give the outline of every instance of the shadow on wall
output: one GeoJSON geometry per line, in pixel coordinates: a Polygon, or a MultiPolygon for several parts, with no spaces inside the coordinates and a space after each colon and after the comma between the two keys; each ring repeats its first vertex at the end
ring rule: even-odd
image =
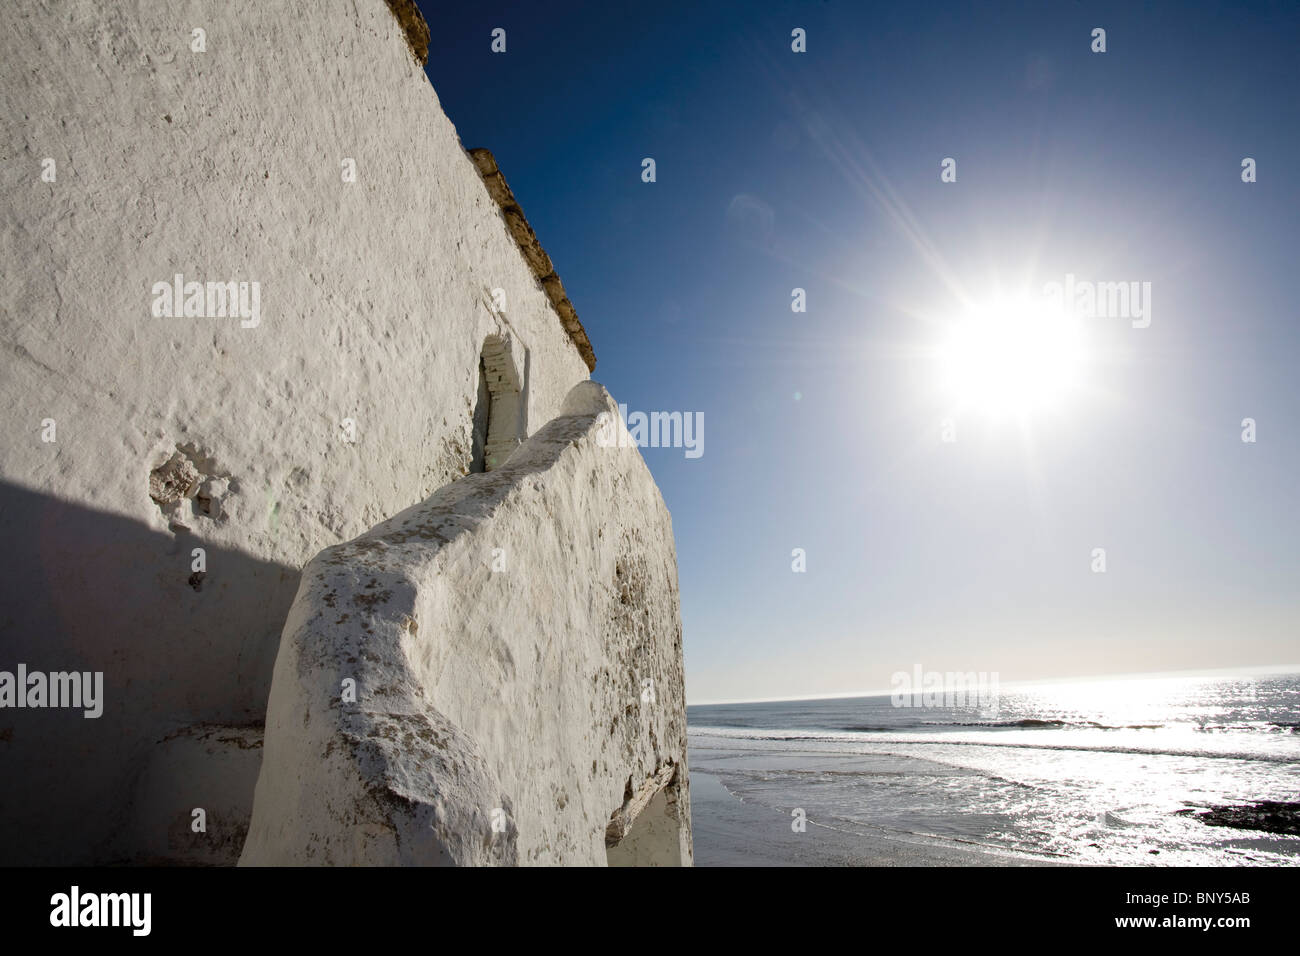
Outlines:
{"type": "Polygon", "coordinates": [[[471,471],[488,472],[502,466],[527,437],[527,385],[529,357],[525,348],[522,369],[509,336],[490,335],[485,338],[480,357],[478,401],[474,413],[474,450],[471,471]],[[481,425],[483,441],[481,451],[478,445],[481,425]]]}
{"type": "Polygon", "coordinates": [[[280,633],[299,584],[300,570],[215,546],[192,536],[161,533],[139,523],[0,481],[0,670],[103,672],[103,716],[87,719],[82,708],[0,708],[0,864],[235,863],[246,832],[260,759],[261,732],[280,633]],[[191,571],[191,548],[206,549],[206,573],[200,578],[191,571]]]}

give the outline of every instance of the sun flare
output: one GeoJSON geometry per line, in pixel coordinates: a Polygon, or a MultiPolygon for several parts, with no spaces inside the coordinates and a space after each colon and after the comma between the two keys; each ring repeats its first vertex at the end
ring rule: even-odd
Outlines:
{"type": "Polygon", "coordinates": [[[1026,419],[1045,412],[1059,411],[1071,393],[1078,387],[1086,358],[1084,338],[1078,321],[1046,302],[1024,299],[1005,299],[971,310],[953,325],[938,351],[941,385],[946,399],[956,404],[958,411],[973,411],[994,419],[1011,418],[1026,419]]]}

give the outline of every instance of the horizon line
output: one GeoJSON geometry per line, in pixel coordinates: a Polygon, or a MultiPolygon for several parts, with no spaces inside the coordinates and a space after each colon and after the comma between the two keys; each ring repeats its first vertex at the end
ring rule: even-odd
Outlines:
{"type": "MultiPolygon", "coordinates": [[[[1280,665],[1247,665],[1229,668],[1191,669],[1183,670],[1090,675],[1071,677],[1034,678],[1004,682],[1008,687],[1041,686],[1115,680],[1168,679],[1193,677],[1282,675],[1287,674],[1300,674],[1300,664],[1280,665]]],[[[840,692],[805,695],[723,699],[685,702],[687,707],[763,703],[850,699],[892,696],[894,690],[881,690],[840,692]]],[[[980,673],[977,671],[953,671],[944,673],[980,673]]]]}

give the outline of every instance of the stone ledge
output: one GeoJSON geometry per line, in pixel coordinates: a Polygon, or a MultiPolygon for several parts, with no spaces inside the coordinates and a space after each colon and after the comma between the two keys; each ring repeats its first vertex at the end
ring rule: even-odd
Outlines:
{"type": "Polygon", "coordinates": [[[555,273],[553,264],[529,224],[490,151],[484,147],[467,150],[491,196],[501,209],[508,229],[529,266],[539,281],[565,329],[590,371],[594,371],[596,360],[590,340],[566,294],[559,276],[555,273]]]}
{"type": "Polygon", "coordinates": [[[430,38],[430,31],[414,0],[386,0],[387,5],[404,32],[411,51],[416,60],[423,66],[427,63],[430,38]]]}

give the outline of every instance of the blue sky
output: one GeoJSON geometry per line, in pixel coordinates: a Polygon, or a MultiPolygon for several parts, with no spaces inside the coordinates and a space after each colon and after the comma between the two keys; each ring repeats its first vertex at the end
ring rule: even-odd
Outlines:
{"type": "Polygon", "coordinates": [[[1300,11],[1292,4],[1041,4],[659,3],[626,9],[604,4],[438,5],[420,0],[433,35],[427,72],[465,147],[490,147],[561,276],[597,351],[596,378],[632,410],[703,412],[705,455],[688,461],[680,448],[643,450],[674,517],[690,702],[880,690],[899,669],[996,671],[1006,680],[1283,664],[1300,662],[1300,391],[1294,384],[1300,341],[1294,291],[1300,191],[1292,161],[1300,154],[1300,11]],[[1088,280],[1151,282],[1151,326],[1137,330],[1124,318],[1089,318],[1079,387],[1053,411],[1012,423],[960,411],[955,443],[938,437],[952,400],[936,383],[934,349],[970,304],[995,306],[1012,290],[1061,280],[1067,272],[1088,280]],[[1258,182],[1241,182],[1242,157],[1258,161],[1258,182]],[[944,157],[957,159],[957,182],[939,181],[944,157]],[[807,53],[791,52],[792,28],[807,30],[807,53]],[[1093,27],[1106,29],[1107,52],[1090,51],[1093,27]],[[494,27],[506,29],[506,53],[489,51],[494,27]],[[655,158],[657,182],[641,182],[642,158],[655,158]],[[1257,442],[1240,441],[1244,417],[1257,421],[1257,442]],[[791,312],[793,288],[806,289],[807,312],[791,312]],[[806,550],[807,572],[792,572],[792,548],[806,550]],[[1106,548],[1106,573],[1091,570],[1095,547],[1106,548]]]}

